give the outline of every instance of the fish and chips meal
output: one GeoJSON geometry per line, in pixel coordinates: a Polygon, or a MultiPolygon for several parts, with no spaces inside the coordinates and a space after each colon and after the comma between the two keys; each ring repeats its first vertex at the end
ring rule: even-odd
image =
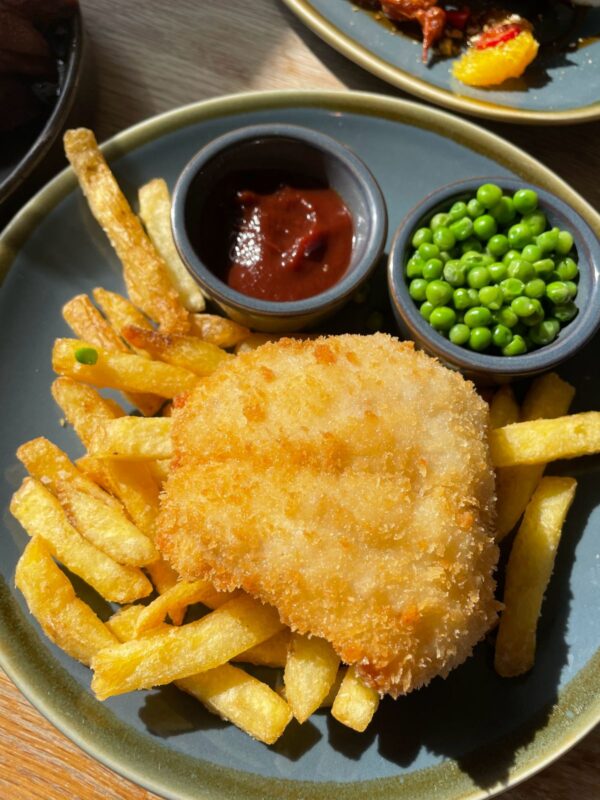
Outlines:
{"type": "Polygon", "coordinates": [[[519,406],[510,385],[497,389],[488,406],[470,382],[413,346],[385,334],[307,337],[258,335],[224,317],[207,313],[204,298],[185,270],[170,237],[170,192],[159,178],[140,188],[141,221],[132,211],[89,130],[66,133],[65,148],[90,207],[121,260],[128,297],[100,288],[69,300],[62,312],[75,337],[54,342],[52,394],[64,419],[78,434],[86,453],[74,461],[44,436],[22,444],[16,455],[29,473],[12,498],[11,511],[31,538],[18,561],[15,581],[44,632],[59,648],[93,669],[92,689],[99,699],[171,683],[263,743],[274,744],[294,717],[301,724],[319,709],[328,708],[335,719],[356,731],[366,730],[383,695],[402,696],[459,666],[496,625],[495,668],[501,676],[519,676],[533,667],[538,619],[576,481],[571,477],[543,476],[547,462],[600,452],[600,412],[568,414],[575,390],[553,372],[534,380],[519,406]],[[73,573],[114,606],[112,615],[102,619],[70,583],[73,573]],[[504,597],[496,598],[496,575],[501,542],[520,521],[504,574],[504,597]],[[271,668],[271,682],[255,677],[253,665],[271,668]],[[124,406],[100,392],[101,388],[123,392],[124,406]]]}
{"type": "MultiPolygon", "coordinates": [[[[510,4],[511,10],[499,4],[481,0],[462,2],[439,0],[359,0],[359,4],[382,14],[390,21],[401,26],[416,25],[422,37],[422,61],[427,64],[430,51],[435,48],[437,56],[456,57],[451,70],[454,77],[465,84],[477,87],[495,87],[512,78],[519,78],[536,57],[540,46],[533,27],[545,17],[552,19],[556,14],[545,1],[523,9],[523,4],[510,4]]],[[[575,0],[574,5],[598,5],[597,0],[575,0]]],[[[562,5],[570,5],[567,0],[562,5]]]]}

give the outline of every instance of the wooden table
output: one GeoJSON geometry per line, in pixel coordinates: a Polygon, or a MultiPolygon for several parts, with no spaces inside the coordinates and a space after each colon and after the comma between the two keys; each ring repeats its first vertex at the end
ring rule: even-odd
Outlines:
{"type": "MultiPolygon", "coordinates": [[[[151,115],[193,101],[244,90],[288,88],[355,89],[402,95],[336,54],[309,32],[276,0],[179,0],[175,3],[147,0],[143,3],[115,3],[108,0],[81,0],[95,60],[94,77],[98,86],[93,125],[101,140],[151,115]]],[[[149,800],[156,797],[96,763],[46,722],[19,693],[9,680],[0,672],[0,797],[12,800],[149,800]]],[[[483,123],[487,127],[527,150],[566,179],[595,206],[600,207],[600,122],[571,127],[539,128],[483,123]]],[[[596,729],[578,746],[542,773],[503,795],[508,800],[590,800],[600,797],[600,729],[596,729]]]]}

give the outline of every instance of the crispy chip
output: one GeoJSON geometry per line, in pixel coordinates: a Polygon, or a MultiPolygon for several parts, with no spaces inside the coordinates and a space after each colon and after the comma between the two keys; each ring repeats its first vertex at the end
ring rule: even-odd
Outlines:
{"type": "Polygon", "coordinates": [[[66,132],[64,138],[65,152],[76,174],[93,214],[105,232],[122,263],[125,283],[131,300],[166,331],[184,333],[188,331],[190,323],[189,314],[180,302],[178,293],[171,282],[166,264],[144,231],[139,219],[134,215],[96,143],[93,133],[85,129],[74,129],[66,132]]]}
{"type": "MultiPolygon", "coordinates": [[[[497,511],[497,540],[501,541],[514,527],[523,513],[543,474],[546,464],[538,464],[499,468],[496,471],[497,511]]],[[[574,394],[574,388],[553,373],[549,373],[533,381],[523,401],[522,416],[523,421],[543,418],[555,418],[567,414],[574,394]]]]}
{"type": "Polygon", "coordinates": [[[184,610],[187,606],[197,603],[202,603],[210,608],[219,607],[230,600],[235,595],[230,592],[217,592],[208,581],[199,580],[192,582],[178,582],[163,593],[145,608],[139,616],[135,630],[135,638],[148,630],[156,627],[165,621],[167,616],[184,610]]]}
{"type": "Polygon", "coordinates": [[[111,696],[142,688],[149,688],[203,672],[225,663],[238,654],[273,635],[283,627],[275,610],[244,595],[234,599],[197,621],[167,630],[142,640],[136,640],[100,651],[93,661],[94,676],[91,687],[100,700],[111,696]]]}
{"type": "Polygon", "coordinates": [[[191,324],[191,333],[204,341],[222,348],[230,348],[236,346],[250,335],[250,330],[227,318],[212,314],[193,314],[191,324]]]}
{"type": "Polygon", "coordinates": [[[60,374],[102,388],[111,388],[123,391],[148,392],[167,398],[171,398],[194,387],[199,378],[187,370],[158,361],[152,361],[134,354],[115,353],[99,348],[92,348],[89,343],[75,339],[57,339],[54,345],[52,357],[53,369],[60,374]],[[96,351],[97,361],[93,364],[79,363],[75,354],[90,348],[96,351]]]}
{"type": "Polygon", "coordinates": [[[117,639],[86,603],[77,598],[69,580],[53,561],[48,548],[41,538],[33,537],[27,545],[17,564],[15,578],[16,585],[24,595],[30,611],[37,620],[47,636],[59,647],[69,655],[87,665],[91,663],[93,657],[102,649],[117,643],[117,639]]]}
{"type": "Polygon", "coordinates": [[[496,468],[524,464],[541,464],[560,459],[569,459],[600,452],[600,412],[586,412],[552,419],[542,419],[517,423],[490,432],[490,448],[492,461],[496,468]]]}
{"type": "Polygon", "coordinates": [[[263,666],[281,668],[285,667],[291,635],[290,630],[286,628],[274,636],[234,657],[234,661],[247,663],[259,666],[263,666]]]}
{"type": "Polygon", "coordinates": [[[72,572],[76,574],[99,592],[106,600],[123,603],[132,601],[148,595],[152,589],[151,584],[139,569],[119,564],[84,538],[69,522],[65,513],[58,500],[36,480],[27,477],[11,499],[10,511],[31,537],[38,536],[43,539],[52,554],[72,572]]]}
{"type": "Polygon", "coordinates": [[[94,426],[100,421],[114,419],[125,415],[125,411],[112,399],[102,397],[97,391],[90,386],[68,377],[59,377],[52,382],[51,391],[54,399],[61,409],[66,419],[73,427],[84,446],[88,448],[92,438],[94,426]]]}
{"type": "Polygon", "coordinates": [[[137,417],[122,417],[105,423],[96,427],[94,431],[94,435],[89,445],[90,454],[97,457],[119,459],[162,459],[170,457],[172,448],[171,439],[172,419],[159,417],[150,419],[137,417]]]}
{"type": "Polygon", "coordinates": [[[566,515],[575,495],[576,480],[564,477],[545,477],[541,481],[527,508],[522,522],[512,547],[506,571],[504,599],[505,607],[500,619],[495,654],[495,667],[497,672],[504,677],[516,676],[528,671],[533,666],[536,646],[536,631],[543,599],[553,569],[557,549],[566,515]]]}
{"type": "Polygon", "coordinates": [[[211,374],[225,361],[233,357],[228,353],[215,345],[200,340],[196,337],[172,334],[163,334],[157,331],[150,331],[134,326],[125,326],[122,330],[123,337],[133,346],[145,350],[154,358],[164,361],[175,366],[184,368],[200,376],[206,376],[211,374]]]}
{"type": "MultiPolygon", "coordinates": [[[[93,298],[100,307],[115,331],[120,336],[123,328],[130,325],[150,331],[155,330],[146,316],[127,299],[121,295],[98,287],[93,290],[93,298]]],[[[150,357],[147,352],[132,345],[130,345],[135,352],[142,356],[150,357]]]]}
{"type": "Polygon", "coordinates": [[[346,672],[332,706],[331,711],[333,717],[346,726],[361,733],[366,729],[378,707],[380,699],[377,692],[364,684],[357,675],[354,667],[350,667],[346,672]]]}
{"type": "Polygon", "coordinates": [[[498,389],[495,393],[490,404],[490,417],[489,422],[490,428],[494,429],[518,422],[520,418],[520,410],[511,385],[507,384],[498,389]]]}
{"type": "Polygon", "coordinates": [[[140,188],[138,194],[140,210],[140,216],[150,238],[165,262],[172,283],[177,290],[182,304],[190,311],[199,312],[204,310],[205,302],[203,293],[186,268],[179,255],[174,242],[171,225],[171,200],[167,184],[163,179],[158,178],[152,180],[140,188]]]}
{"type": "Polygon", "coordinates": [[[301,723],[307,720],[314,711],[318,709],[323,701],[328,695],[337,675],[340,660],[328,641],[318,637],[311,637],[294,634],[292,637],[284,674],[286,698],[295,718],[301,723]]]}

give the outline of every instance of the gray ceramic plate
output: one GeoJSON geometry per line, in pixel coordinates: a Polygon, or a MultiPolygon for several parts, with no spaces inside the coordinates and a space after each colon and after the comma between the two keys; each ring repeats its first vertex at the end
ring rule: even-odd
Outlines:
{"type": "MultiPolygon", "coordinates": [[[[357,7],[351,0],[283,0],[305,24],[336,49],[361,66],[384,80],[418,97],[463,113],[518,123],[559,124],[600,118],[600,8],[573,11],[567,3],[556,3],[539,33],[541,42],[548,42],[522,78],[508,82],[499,88],[479,89],[462,84],[450,76],[450,59],[432,59],[428,65],[422,64],[420,42],[401,33],[387,20],[378,20],[374,14],[357,7]]],[[[519,4],[526,17],[527,2],[519,4]]]]}
{"type": "MultiPolygon", "coordinates": [[[[0,237],[1,272],[6,274],[0,296],[0,367],[3,535],[0,540],[0,653],[2,666],[33,703],[57,726],[100,761],[167,798],[218,800],[273,798],[407,800],[463,800],[487,797],[527,777],[571,746],[600,719],[600,615],[596,612],[600,571],[599,544],[598,459],[568,465],[581,482],[561,546],[539,633],[539,651],[534,671],[519,680],[503,681],[492,672],[490,647],[483,643],[469,662],[442,681],[397,702],[385,701],[366,735],[353,734],[322,713],[301,728],[293,723],[277,746],[269,749],[210,715],[189,698],[170,688],[116,697],[101,705],[91,697],[89,670],[65,656],[43,636],[14,587],[14,566],[28,538],[7,511],[9,496],[23,476],[13,453],[22,441],[43,433],[76,456],[80,451],[72,432],[59,426],[60,414],[50,397],[50,353],[53,337],[68,335],[59,310],[68,297],[98,285],[121,291],[120,268],[102,232],[92,219],[72,174],[66,170],[36,196],[0,237]]],[[[192,154],[211,139],[235,127],[272,121],[308,125],[343,140],[357,151],[379,180],[389,205],[391,231],[407,210],[434,186],[477,174],[515,175],[560,194],[599,229],[600,218],[585,202],[554,175],[518,149],[464,121],[423,106],[372,95],[339,93],[271,93],[229,97],[191,106],[145,122],[113,139],[104,149],[125,189],[133,198],[136,186],[160,174],[171,184],[192,154]]],[[[599,397],[598,341],[563,373],[578,386],[577,408],[592,408],[599,397]]]]}

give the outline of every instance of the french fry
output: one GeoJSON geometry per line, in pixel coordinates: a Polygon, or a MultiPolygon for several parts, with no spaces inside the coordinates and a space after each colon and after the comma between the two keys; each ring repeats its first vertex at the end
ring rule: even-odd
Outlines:
{"type": "Polygon", "coordinates": [[[155,523],[159,507],[159,487],[145,462],[121,462],[117,460],[98,459],[91,456],[85,456],[77,460],[78,467],[89,477],[120,500],[132,521],[150,540],[154,541],[155,531],[155,523]]]}
{"type": "Polygon", "coordinates": [[[338,693],[347,671],[347,667],[341,667],[338,671],[335,679],[327,696],[323,700],[320,706],[321,709],[331,708],[338,693]]]}
{"type": "MultiPolygon", "coordinates": [[[[120,337],[122,329],[128,325],[132,325],[138,328],[151,331],[154,329],[146,316],[127,299],[121,295],[106,290],[99,287],[94,289],[92,293],[95,300],[115,331],[120,337]]],[[[148,356],[150,355],[143,350],[131,345],[133,350],[140,355],[148,356]]]]}
{"type": "Polygon", "coordinates": [[[64,452],[44,437],[38,438],[25,443],[19,447],[16,454],[31,476],[35,478],[54,494],[56,494],[59,481],[68,481],[74,489],[80,490],[110,507],[118,508],[120,503],[77,469],[64,452]]]}
{"type": "MultiPolygon", "coordinates": [[[[127,346],[123,340],[100,313],[85,294],[76,296],[63,306],[62,312],[65,320],[78,338],[109,351],[131,353],[131,349],[127,346]]],[[[154,416],[163,404],[165,399],[152,394],[126,393],[126,397],[130,403],[140,410],[146,416],[154,416]]]]}
{"type": "Polygon", "coordinates": [[[135,633],[138,619],[146,606],[141,605],[130,605],[121,607],[106,621],[106,625],[120,643],[136,638],[135,633]]]}
{"type": "Polygon", "coordinates": [[[100,348],[90,348],[96,351],[97,361],[93,364],[79,363],[75,354],[91,347],[89,343],[75,339],[57,339],[54,345],[52,356],[52,366],[57,373],[100,388],[112,388],[127,392],[149,392],[169,399],[194,387],[198,381],[198,377],[187,370],[159,361],[152,361],[135,354],[114,353],[100,348]]]}
{"type": "Polygon", "coordinates": [[[57,496],[71,523],[81,534],[86,539],[119,563],[134,566],[144,566],[156,560],[159,556],[151,540],[134,525],[125,515],[123,510],[108,506],[101,501],[75,488],[65,480],[57,484],[57,496]]]}
{"type": "Polygon", "coordinates": [[[267,744],[273,744],[281,735],[292,717],[290,707],[280,696],[267,685],[240,669],[229,664],[225,664],[216,668],[176,681],[177,686],[198,699],[212,712],[233,723],[254,738],[267,744]]]}
{"type": "Polygon", "coordinates": [[[240,653],[272,636],[283,627],[275,610],[259,603],[245,594],[230,601],[201,619],[141,640],[135,640],[99,651],[92,663],[94,674],[91,687],[100,700],[137,689],[153,687],[191,676],[222,665],[240,653]]]}
{"type": "Polygon", "coordinates": [[[543,599],[554,565],[556,553],[567,512],[573,500],[576,488],[576,480],[564,477],[544,477],[541,481],[528,506],[512,547],[506,571],[504,598],[505,607],[500,619],[495,652],[495,669],[501,676],[510,677],[526,673],[533,666],[536,646],[536,631],[543,599]]]}
{"type": "Polygon", "coordinates": [[[146,351],[154,358],[188,370],[202,377],[212,374],[222,363],[233,356],[215,345],[200,340],[196,337],[172,334],[163,334],[157,331],[149,331],[133,326],[125,326],[122,330],[122,334],[127,342],[146,351]]]}
{"type": "Polygon", "coordinates": [[[108,421],[96,427],[89,448],[90,455],[102,458],[125,459],[162,459],[170,457],[172,451],[171,434],[172,420],[168,418],[157,418],[147,419],[139,417],[124,417],[108,421]]]}
{"type": "Polygon", "coordinates": [[[367,686],[357,675],[354,667],[350,667],[346,672],[332,706],[331,713],[333,717],[346,726],[358,732],[362,732],[366,729],[378,707],[380,699],[378,693],[373,689],[367,686]]]}
{"type": "MultiPolygon", "coordinates": [[[[173,587],[178,581],[179,577],[177,573],[162,557],[145,568],[150,577],[158,593],[163,594],[173,587]]],[[[172,608],[169,615],[173,625],[182,625],[185,615],[186,607],[176,609],[172,608]]],[[[123,462],[124,467],[131,462],[123,462]]]]}
{"type": "Polygon", "coordinates": [[[51,553],[72,572],[79,576],[109,601],[127,603],[148,595],[152,589],[151,584],[139,569],[119,564],[84,538],[69,522],[65,513],[58,500],[35,479],[26,478],[11,500],[10,511],[31,537],[38,536],[43,539],[51,553]]]}
{"type": "Polygon", "coordinates": [[[279,668],[285,667],[291,635],[291,631],[286,628],[274,635],[274,636],[234,657],[233,661],[248,663],[259,666],[263,666],[279,668]]]}
{"type": "Polygon", "coordinates": [[[496,390],[490,404],[489,423],[490,428],[494,429],[518,422],[520,418],[520,410],[512,388],[509,383],[496,390]]]}
{"type": "Polygon", "coordinates": [[[592,411],[550,419],[542,419],[513,424],[490,432],[490,448],[492,463],[497,467],[504,467],[522,464],[541,464],[560,459],[569,459],[600,452],[600,413],[592,411]]]}
{"type": "MultiPolygon", "coordinates": [[[[497,541],[501,541],[514,527],[522,515],[542,476],[546,465],[542,464],[497,468],[496,473],[497,513],[497,541]]],[[[567,414],[574,395],[574,389],[554,373],[549,373],[533,381],[524,399],[522,410],[523,421],[545,418],[556,418],[567,414]]]]}
{"type": "Polygon", "coordinates": [[[88,449],[93,433],[94,426],[100,421],[114,419],[125,415],[125,411],[112,399],[102,397],[95,389],[88,385],[67,377],[59,377],[52,382],[51,391],[54,399],[61,409],[66,419],[73,427],[84,446],[88,449]]]}
{"type": "Polygon", "coordinates": [[[159,459],[157,460],[148,461],[148,467],[157,482],[162,485],[169,475],[170,459],[159,459]]]}
{"type": "Polygon", "coordinates": [[[284,672],[284,679],[287,701],[295,718],[301,723],[307,720],[326,698],[337,675],[340,660],[329,642],[319,637],[309,637],[293,633],[284,672]]]}
{"type": "Polygon", "coordinates": [[[15,576],[15,583],[24,596],[30,611],[39,623],[46,635],[59,647],[72,657],[89,666],[93,658],[100,650],[115,644],[118,640],[87,604],[77,597],[69,580],[54,562],[47,547],[40,537],[33,537],[27,545],[17,564],[15,576]]]}
{"type": "Polygon", "coordinates": [[[201,603],[210,607],[219,607],[234,597],[232,592],[217,592],[208,581],[198,580],[191,582],[178,582],[145,607],[139,616],[135,630],[135,639],[148,630],[156,627],[165,621],[166,616],[185,610],[190,604],[201,603]]]}
{"type": "Polygon", "coordinates": [[[204,341],[215,345],[222,348],[229,348],[234,347],[245,339],[250,335],[250,330],[227,318],[211,314],[194,314],[191,318],[191,333],[204,341]]]}
{"type": "Polygon", "coordinates": [[[171,226],[171,200],[167,184],[163,179],[158,178],[150,181],[139,189],[138,196],[141,219],[151,240],[164,260],[172,283],[178,292],[181,302],[189,311],[200,312],[205,309],[205,301],[203,293],[186,268],[179,255],[174,242],[171,226]]]}
{"type": "Polygon", "coordinates": [[[82,128],[66,131],[64,138],[65,152],[76,174],[92,213],[105,232],[123,266],[123,274],[128,293],[134,303],[166,331],[184,333],[189,330],[190,323],[189,314],[180,302],[178,293],[171,282],[166,264],[144,231],[142,225],[129,206],[102,154],[91,131],[82,128]]]}

